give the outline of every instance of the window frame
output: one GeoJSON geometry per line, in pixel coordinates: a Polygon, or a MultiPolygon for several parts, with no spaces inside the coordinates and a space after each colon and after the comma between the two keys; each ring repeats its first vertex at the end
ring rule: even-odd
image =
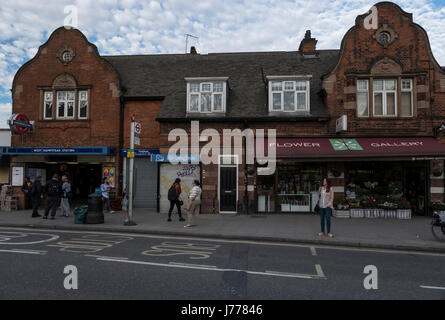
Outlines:
{"type": "Polygon", "coordinates": [[[372,92],[373,96],[373,116],[377,118],[387,117],[389,118],[393,118],[398,117],[398,82],[397,78],[373,78],[373,88],[372,92]],[[390,93],[394,93],[395,102],[394,100],[395,108],[395,114],[393,115],[388,115],[387,112],[387,94],[390,93]],[[375,110],[376,110],[375,105],[375,97],[376,93],[381,93],[382,95],[382,115],[376,115],[375,110]],[[389,81],[388,80],[394,81],[395,83],[395,89],[393,90],[387,90],[385,86],[385,81],[389,81]],[[382,81],[383,83],[382,90],[376,90],[375,87],[375,81],[382,81]]]}
{"type": "Polygon", "coordinates": [[[268,100],[268,106],[269,112],[281,112],[285,113],[300,112],[310,112],[310,80],[306,77],[302,78],[296,77],[289,78],[273,77],[269,77],[268,88],[269,95],[268,100]],[[284,110],[284,92],[294,92],[294,106],[293,110],[284,110]],[[298,94],[302,94],[300,93],[305,93],[305,109],[298,109],[298,94]],[[273,104],[274,100],[273,97],[274,93],[280,93],[281,97],[280,102],[280,109],[275,109],[273,104]],[[297,90],[297,82],[305,82],[306,90],[297,90]],[[273,83],[281,83],[281,90],[273,91],[273,83]],[[293,89],[286,89],[286,82],[293,82],[293,89]]]}
{"type": "Polygon", "coordinates": [[[357,117],[362,118],[369,118],[370,114],[370,105],[369,98],[370,84],[370,80],[368,79],[357,79],[357,90],[356,107],[356,111],[357,117]],[[367,114],[365,115],[359,115],[358,103],[359,101],[358,97],[360,93],[366,93],[367,109],[367,114]],[[360,89],[359,86],[359,82],[362,82],[360,81],[366,82],[366,89],[360,89]]]}
{"type": "Polygon", "coordinates": [[[400,117],[407,118],[413,118],[414,116],[414,89],[413,87],[414,83],[413,79],[409,78],[401,78],[400,85],[400,99],[401,97],[400,106],[400,117]],[[403,116],[402,113],[402,102],[403,104],[402,94],[408,92],[410,93],[411,111],[411,115],[407,116],[403,116]],[[404,89],[403,86],[403,81],[409,81],[410,83],[410,89],[404,89]]]}
{"type": "Polygon", "coordinates": [[[76,94],[77,90],[57,90],[55,91],[56,95],[56,111],[55,109],[56,115],[56,119],[59,120],[74,120],[75,118],[76,112],[75,107],[76,109],[76,94]],[[59,93],[67,93],[72,91],[74,98],[73,100],[67,100],[69,99],[59,101],[59,93]],[[64,116],[59,116],[59,102],[65,102],[64,111],[64,116]],[[73,102],[73,114],[72,116],[68,116],[68,102],[73,102]]]}
{"type": "Polygon", "coordinates": [[[227,92],[227,83],[228,77],[222,77],[218,78],[186,78],[187,84],[187,113],[194,114],[223,114],[226,112],[227,92]],[[210,102],[211,106],[209,111],[202,111],[201,107],[202,99],[202,94],[211,94],[211,98],[210,102]],[[191,100],[192,95],[198,95],[198,110],[191,110],[191,100]],[[215,110],[215,95],[221,95],[221,105],[220,110],[215,110]],[[199,84],[199,92],[191,92],[191,84],[199,84]],[[215,91],[214,86],[217,84],[222,84],[222,91],[215,91]],[[206,85],[210,85],[210,90],[203,91],[203,87],[206,85]]]}
{"type": "Polygon", "coordinates": [[[88,119],[89,113],[89,90],[78,90],[77,93],[77,118],[81,120],[85,120],[88,119]],[[80,114],[80,109],[81,111],[80,105],[82,101],[86,101],[86,116],[84,117],[83,118],[80,114]],[[86,93],[86,100],[81,99],[81,93],[84,92],[86,93]]]}

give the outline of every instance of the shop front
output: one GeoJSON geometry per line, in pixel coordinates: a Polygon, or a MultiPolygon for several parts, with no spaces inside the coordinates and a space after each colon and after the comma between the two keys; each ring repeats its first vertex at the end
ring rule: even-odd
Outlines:
{"type": "Polygon", "coordinates": [[[107,177],[112,189],[112,198],[115,193],[115,188],[117,187],[118,167],[116,163],[115,150],[112,148],[99,146],[97,147],[13,147],[2,148],[2,153],[11,156],[11,183],[14,188],[14,193],[19,199],[19,207],[23,208],[25,204],[21,187],[23,185],[25,177],[29,176],[32,182],[40,175],[43,185],[55,173],[62,175],[67,175],[71,182],[75,205],[87,204],[88,195],[95,192],[96,188],[100,187],[103,177],[107,177]]]}
{"type": "MultiPolygon", "coordinates": [[[[276,151],[276,169],[274,174],[267,176],[257,175],[255,193],[256,211],[260,213],[309,213],[313,211],[318,199],[318,190],[324,178],[328,178],[335,193],[335,206],[342,205],[352,208],[379,208],[392,209],[402,208],[411,210],[410,215],[427,215],[430,201],[443,196],[444,184],[443,161],[445,157],[445,145],[440,144],[436,139],[429,137],[407,137],[398,138],[277,138],[275,143],[276,151]]],[[[265,139],[265,150],[269,147],[265,139]]]]}

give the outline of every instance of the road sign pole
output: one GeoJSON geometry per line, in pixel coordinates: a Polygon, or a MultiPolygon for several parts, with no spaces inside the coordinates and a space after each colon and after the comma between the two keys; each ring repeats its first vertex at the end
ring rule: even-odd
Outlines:
{"type": "MultiPolygon", "coordinates": [[[[129,201],[128,210],[128,225],[136,225],[136,224],[133,219],[133,200],[134,168],[134,158],[132,155],[129,159],[129,184],[128,197],[129,201]]],[[[133,118],[131,124],[130,145],[130,149],[134,151],[134,145],[135,123],[133,118]]]]}

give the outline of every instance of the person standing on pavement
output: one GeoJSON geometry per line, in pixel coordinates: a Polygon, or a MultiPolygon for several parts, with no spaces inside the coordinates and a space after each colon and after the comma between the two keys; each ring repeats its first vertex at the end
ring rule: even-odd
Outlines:
{"type": "Polygon", "coordinates": [[[29,176],[25,178],[25,182],[22,187],[23,188],[21,188],[25,196],[26,209],[27,207],[28,209],[28,203],[30,202],[31,198],[32,187],[32,183],[29,176]]]}
{"type": "Polygon", "coordinates": [[[39,207],[41,202],[42,188],[41,180],[41,176],[37,176],[32,186],[31,192],[32,212],[32,217],[39,217],[42,215],[39,215],[38,210],[39,207]]]}
{"type": "Polygon", "coordinates": [[[43,194],[46,196],[45,211],[43,219],[47,219],[50,211],[51,211],[51,220],[55,219],[56,212],[59,205],[62,192],[62,187],[61,183],[58,178],[59,177],[57,173],[54,173],[51,179],[47,181],[45,187],[44,185],[42,197],[43,199],[43,194]]]}
{"type": "Polygon", "coordinates": [[[189,227],[196,226],[196,222],[198,214],[199,214],[201,202],[201,195],[202,191],[200,187],[200,183],[198,180],[194,180],[193,184],[186,207],[188,211],[188,224],[183,227],[189,227]]]}
{"type": "Polygon", "coordinates": [[[182,216],[181,207],[181,203],[179,197],[182,192],[180,184],[181,180],[177,178],[168,191],[168,199],[170,202],[170,208],[168,214],[168,219],[167,221],[171,222],[171,215],[175,205],[176,205],[179,217],[179,221],[185,221],[185,220],[182,216]]]}
{"type": "Polygon", "coordinates": [[[109,192],[111,189],[110,185],[108,184],[108,180],[105,176],[105,178],[103,178],[103,182],[101,186],[102,195],[103,203],[107,205],[107,210],[110,212],[108,213],[113,213],[115,212],[111,209],[111,205],[109,197],[109,192]]]}
{"type": "Polygon", "coordinates": [[[70,215],[70,203],[69,203],[71,191],[71,185],[66,175],[62,175],[62,196],[61,200],[62,216],[67,217],[71,216],[70,215]]]}
{"type": "Polygon", "coordinates": [[[333,208],[333,204],[334,194],[333,189],[330,185],[329,181],[324,177],[322,185],[318,190],[319,202],[321,225],[321,232],[317,235],[321,236],[325,236],[325,222],[326,224],[328,236],[332,238],[334,236],[331,232],[331,217],[333,208]]]}

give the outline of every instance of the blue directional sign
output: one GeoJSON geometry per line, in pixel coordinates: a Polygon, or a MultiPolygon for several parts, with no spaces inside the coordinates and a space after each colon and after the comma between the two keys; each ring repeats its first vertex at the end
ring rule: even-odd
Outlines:
{"type": "Polygon", "coordinates": [[[152,155],[151,160],[153,162],[171,162],[188,163],[199,162],[199,155],[193,155],[189,154],[185,155],[177,155],[159,154],[155,154],[157,155],[152,155]]]}

